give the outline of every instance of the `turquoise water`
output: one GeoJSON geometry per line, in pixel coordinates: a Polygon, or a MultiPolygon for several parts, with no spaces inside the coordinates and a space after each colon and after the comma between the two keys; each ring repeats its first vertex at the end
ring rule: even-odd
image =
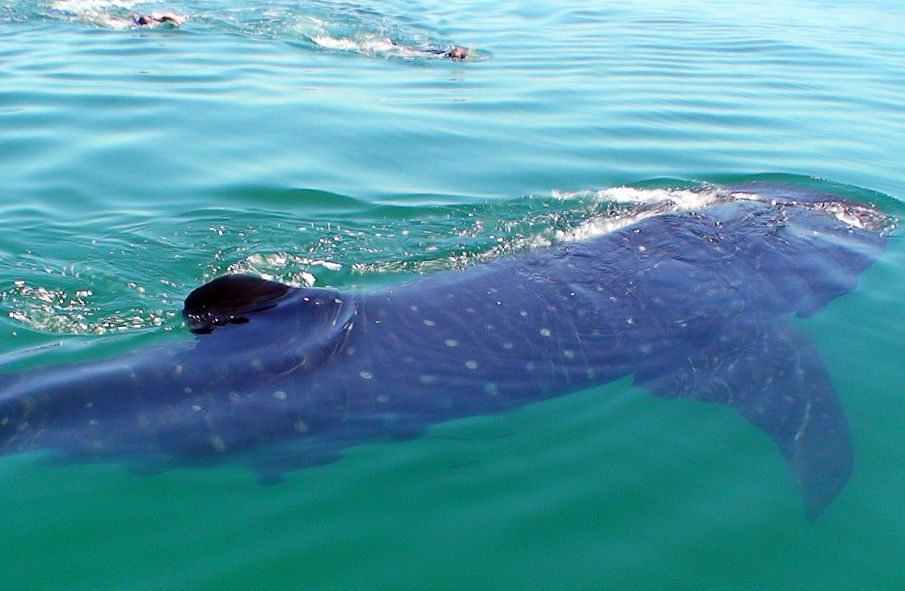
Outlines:
{"type": "MultiPolygon", "coordinates": [[[[645,188],[757,179],[790,182],[865,199],[901,217],[905,198],[905,5],[898,1],[708,2],[425,2],[176,2],[166,5],[124,0],[0,1],[0,358],[4,370],[89,359],[183,336],[178,312],[188,291],[225,271],[249,271],[300,284],[361,288],[397,282],[416,273],[460,267],[536,245],[574,227],[606,207],[604,189],[625,184],[645,188]],[[119,19],[150,10],[169,10],[188,16],[179,28],[129,28],[119,19]],[[453,63],[419,49],[470,47],[471,59],[453,63]]],[[[114,464],[51,464],[35,453],[0,457],[0,577],[10,589],[753,589],[900,588],[905,530],[905,456],[902,452],[905,315],[902,310],[905,245],[899,232],[883,258],[861,276],[858,289],[797,324],[817,342],[849,418],[857,461],[851,481],[819,521],[808,521],[786,466],[768,439],[724,407],[654,399],[625,380],[496,416],[476,417],[438,426],[420,439],[355,447],[339,462],[290,474],[283,484],[264,487],[251,472],[234,465],[142,476],[114,464]]]]}

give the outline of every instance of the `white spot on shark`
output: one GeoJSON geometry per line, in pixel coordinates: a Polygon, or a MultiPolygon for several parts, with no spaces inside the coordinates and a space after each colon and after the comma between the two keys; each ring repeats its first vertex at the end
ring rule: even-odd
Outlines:
{"type": "Polygon", "coordinates": [[[213,450],[218,453],[222,453],[226,451],[227,447],[223,439],[215,435],[211,435],[209,438],[210,443],[213,450]]]}

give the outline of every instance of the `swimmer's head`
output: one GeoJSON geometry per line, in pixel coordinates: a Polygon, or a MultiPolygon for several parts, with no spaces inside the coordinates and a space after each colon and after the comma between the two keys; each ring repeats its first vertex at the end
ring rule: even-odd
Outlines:
{"type": "Polygon", "coordinates": [[[453,49],[446,53],[446,57],[455,60],[463,60],[467,58],[467,51],[461,47],[457,46],[453,48],[453,49]]]}

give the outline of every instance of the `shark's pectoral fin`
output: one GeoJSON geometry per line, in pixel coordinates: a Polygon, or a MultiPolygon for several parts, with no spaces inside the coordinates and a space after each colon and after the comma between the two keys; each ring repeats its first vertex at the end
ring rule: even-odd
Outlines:
{"type": "Polygon", "coordinates": [[[825,367],[813,345],[805,335],[780,320],[767,323],[755,322],[739,324],[710,340],[709,345],[674,358],[672,363],[657,365],[664,370],[649,369],[635,373],[635,384],[661,397],[694,399],[728,405],[769,434],[777,444],[791,467],[805,502],[809,518],[816,518],[838,493],[850,475],[853,459],[846,421],[825,367]]]}

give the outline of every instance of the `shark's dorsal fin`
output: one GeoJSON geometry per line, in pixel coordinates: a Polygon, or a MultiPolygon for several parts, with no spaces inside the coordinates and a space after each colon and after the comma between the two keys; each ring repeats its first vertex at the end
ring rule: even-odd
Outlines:
{"type": "Polygon", "coordinates": [[[259,278],[251,275],[236,274],[219,277],[191,292],[184,302],[183,314],[192,332],[201,334],[211,332],[214,326],[222,326],[228,323],[243,323],[248,321],[247,315],[271,308],[293,289],[284,284],[259,278]]]}

